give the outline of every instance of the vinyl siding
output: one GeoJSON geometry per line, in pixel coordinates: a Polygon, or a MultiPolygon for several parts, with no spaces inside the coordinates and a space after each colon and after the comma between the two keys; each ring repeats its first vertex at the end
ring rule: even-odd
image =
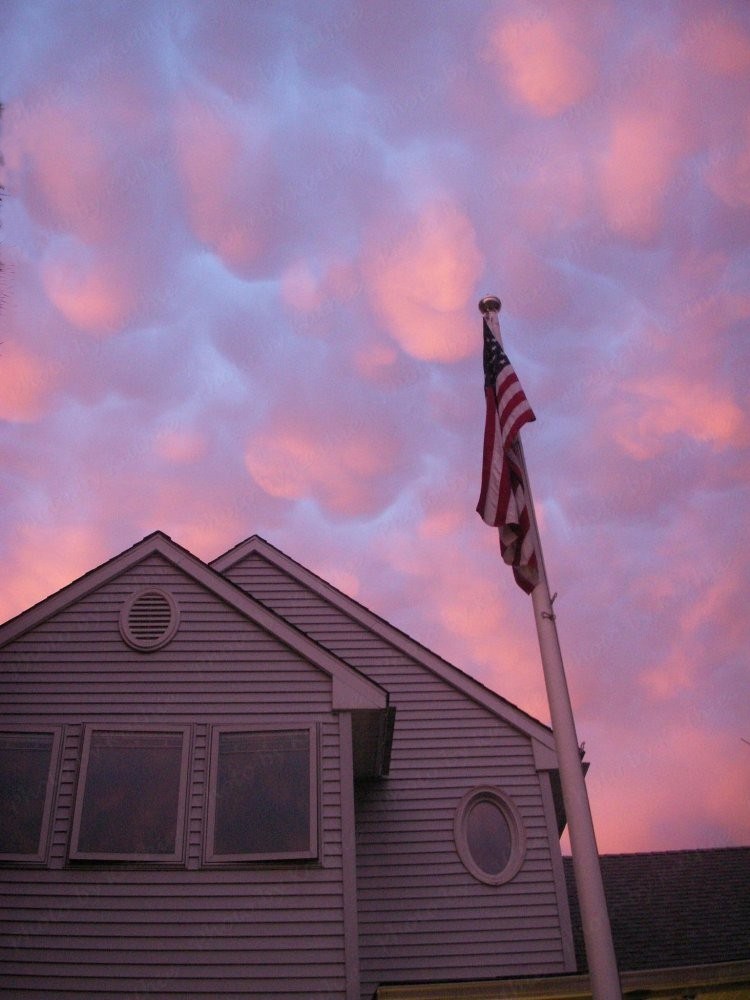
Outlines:
{"type": "Polygon", "coordinates": [[[331,678],[229,607],[162,557],[153,556],[7,645],[0,653],[0,701],[6,723],[59,725],[63,735],[47,865],[41,866],[7,865],[0,870],[0,957],[0,992],[13,996],[54,997],[315,997],[326,1000],[345,997],[339,722],[331,710],[331,678]],[[318,862],[207,867],[202,863],[210,724],[317,725],[320,766],[320,854],[318,862]],[[70,864],[67,855],[84,722],[190,726],[192,748],[183,864],[70,864]],[[170,644],[152,653],[138,653],[123,643],[118,626],[120,607],[135,587],[146,584],[166,587],[176,596],[181,612],[180,628],[170,644]]]}
{"type": "Polygon", "coordinates": [[[535,769],[530,738],[370,630],[326,599],[255,553],[230,568],[225,575],[389,691],[396,718],[390,774],[385,780],[362,782],[357,787],[357,870],[363,999],[371,996],[379,983],[542,974],[565,972],[565,958],[551,852],[560,846],[550,844],[541,786],[535,769]],[[522,817],[526,834],[526,853],[521,869],[510,883],[491,887],[475,880],[464,867],[455,848],[453,826],[456,809],[466,790],[487,784],[499,787],[513,800],[522,817]]]}

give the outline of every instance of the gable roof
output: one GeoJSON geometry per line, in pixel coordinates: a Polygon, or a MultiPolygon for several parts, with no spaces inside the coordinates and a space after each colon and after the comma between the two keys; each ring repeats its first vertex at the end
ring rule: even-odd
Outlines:
{"type": "MultiPolygon", "coordinates": [[[[750,847],[727,848],[630,854],[602,855],[600,860],[617,960],[621,971],[667,968],[750,961],[750,847]]],[[[587,969],[571,857],[565,857],[564,862],[578,968],[587,969]]]]}
{"type": "Polygon", "coordinates": [[[259,555],[349,617],[428,669],[458,690],[534,740],[537,766],[552,770],[558,768],[552,728],[542,723],[421,644],[281,551],[258,535],[254,535],[230,549],[208,564],[219,573],[226,573],[234,566],[252,555],[259,555]]]}
{"type": "Polygon", "coordinates": [[[69,606],[150,556],[158,554],[230,606],[331,677],[334,709],[345,709],[382,713],[388,708],[388,693],[379,685],[333,654],[235,585],[162,532],[156,531],[120,554],[88,572],[52,595],[0,626],[0,648],[69,606]]]}

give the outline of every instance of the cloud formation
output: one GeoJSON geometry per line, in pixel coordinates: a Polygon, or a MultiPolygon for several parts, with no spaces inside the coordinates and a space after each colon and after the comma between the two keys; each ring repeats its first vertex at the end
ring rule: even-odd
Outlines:
{"type": "Polygon", "coordinates": [[[523,433],[579,731],[591,761],[589,783],[600,848],[612,851],[746,844],[750,838],[746,595],[750,581],[745,539],[750,474],[747,389],[750,247],[750,11],[745,3],[503,2],[268,4],[150,2],[119,5],[10,0],[3,15],[4,171],[0,380],[2,617],[10,617],[158,527],[208,560],[256,531],[525,710],[548,719],[530,605],[500,562],[496,538],[476,516],[483,413],[479,296],[500,293],[505,343],[539,419],[523,433]]]}

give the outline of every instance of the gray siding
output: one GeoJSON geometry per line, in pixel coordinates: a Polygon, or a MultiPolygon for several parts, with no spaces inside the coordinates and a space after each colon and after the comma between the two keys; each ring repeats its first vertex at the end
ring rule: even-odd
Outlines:
{"type": "Polygon", "coordinates": [[[250,622],[161,557],[155,555],[0,649],[0,700],[5,721],[22,724],[43,722],[62,727],[59,791],[54,808],[47,866],[6,865],[0,872],[1,956],[0,993],[38,998],[99,996],[316,997],[325,1000],[345,996],[339,724],[331,709],[331,678],[250,622]],[[139,724],[180,723],[192,727],[191,794],[186,817],[186,858],[182,865],[69,864],[67,854],[83,723],[92,721],[139,724]],[[208,734],[210,723],[288,724],[299,722],[319,725],[321,850],[319,863],[205,867],[202,862],[202,840],[205,824],[208,734]],[[161,650],[145,654],[130,649],[119,636],[118,617],[124,599],[140,584],[165,585],[177,596],[182,625],[173,641],[161,650]]]}
{"type": "Polygon", "coordinates": [[[286,573],[254,553],[230,569],[225,575],[389,691],[397,716],[389,778],[360,784],[357,790],[357,867],[363,999],[371,996],[378,983],[469,978],[485,978],[566,971],[563,936],[555,887],[552,853],[560,848],[550,842],[539,776],[535,769],[530,738],[510,725],[286,573]],[[482,784],[498,785],[512,798],[523,819],[528,843],[524,863],[512,882],[496,887],[477,882],[465,869],[456,852],[452,829],[456,808],[465,791],[482,784]]]}

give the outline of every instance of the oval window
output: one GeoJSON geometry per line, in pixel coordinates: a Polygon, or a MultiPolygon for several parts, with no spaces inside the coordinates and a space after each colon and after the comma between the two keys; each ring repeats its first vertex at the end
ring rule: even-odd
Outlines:
{"type": "Polygon", "coordinates": [[[456,814],[454,833],[459,856],[466,867],[475,878],[489,884],[501,884],[513,878],[522,863],[525,846],[523,823],[517,810],[510,801],[499,789],[492,787],[482,787],[470,791],[462,799],[456,814]]]}

